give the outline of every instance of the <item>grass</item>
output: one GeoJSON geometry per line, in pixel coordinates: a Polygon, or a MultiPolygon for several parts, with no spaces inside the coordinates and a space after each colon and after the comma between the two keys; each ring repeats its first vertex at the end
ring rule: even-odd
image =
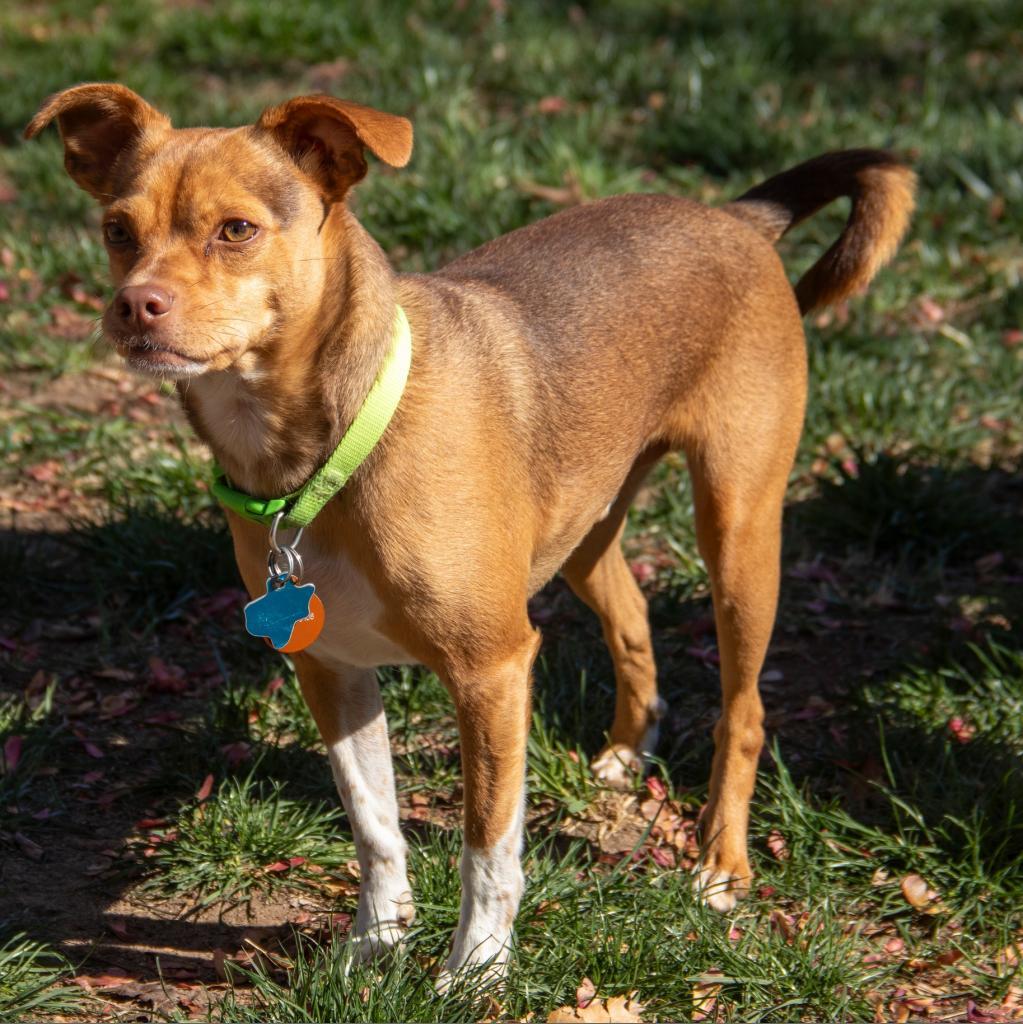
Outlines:
{"type": "Polygon", "coordinates": [[[84,998],[80,990],[58,987],[58,983],[68,978],[72,972],[71,966],[65,959],[19,932],[0,941],[0,1014],[6,1020],[40,1019],[41,1014],[75,1013],[83,1008],[84,998]]]}
{"type": "MultiPolygon", "coordinates": [[[[10,599],[0,611],[0,915],[14,929],[0,950],[0,1017],[65,1013],[81,1019],[156,1012],[124,987],[101,1003],[72,1007],[64,980],[109,971],[164,986],[181,1014],[232,1019],[469,1020],[547,1016],[589,976],[602,997],[638,991],[645,1019],[836,1020],[1020,1016],[1023,886],[1023,618],[1019,390],[1023,361],[1023,68],[1015,0],[793,4],[775,0],[643,0],[592,5],[388,0],[369,6],[267,1],[120,4],[14,1],[0,15],[0,567],[10,599]],[[780,618],[762,684],[772,747],[762,760],[750,828],[756,878],[750,898],[723,921],[690,897],[692,821],[705,797],[719,687],[706,572],[695,551],[691,492],[682,459],[666,458],[631,513],[626,550],[648,596],[667,712],[658,755],[669,825],[651,824],[660,789],[618,796],[599,789],[585,766],[609,726],[614,683],[597,624],[556,581],[532,602],[544,636],[529,751],[527,883],[510,982],[501,993],[476,984],[441,999],[431,981],[457,918],[460,791],[459,745],[448,699],[436,676],[413,668],[381,672],[419,912],[403,957],[345,974],[345,934],[358,894],[351,841],[314,728],[289,667],[243,637],[229,540],[203,483],[206,458],[167,393],[123,373],[97,338],[97,319],[109,294],[95,208],[64,176],[56,133],[25,145],[18,134],[45,95],[76,81],[116,79],[136,88],[180,123],[240,124],[292,94],[323,90],[413,117],[417,134],[413,163],[398,173],[375,164],[356,197],[357,212],[400,270],[429,270],[470,247],[556,210],[560,200],[644,189],[721,202],[786,166],[837,146],[888,145],[909,156],[920,176],[919,206],[908,241],[864,297],[807,319],[811,403],[789,491],[780,618]],[[210,1004],[189,1003],[195,984],[210,985],[210,1004]]],[[[793,280],[837,237],[845,213],[836,203],[781,243],[793,280]]]]}

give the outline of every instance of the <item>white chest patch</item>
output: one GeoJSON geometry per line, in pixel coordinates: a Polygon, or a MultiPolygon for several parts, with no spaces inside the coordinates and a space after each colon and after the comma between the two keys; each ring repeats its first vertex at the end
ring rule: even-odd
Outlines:
{"type": "Polygon", "coordinates": [[[384,665],[412,664],[416,659],[375,628],[381,617],[383,605],[369,581],[344,555],[319,552],[310,541],[302,546],[305,570],[304,582],[313,582],[325,608],[325,623],[321,635],[309,649],[310,653],[359,668],[373,668],[384,665]]]}

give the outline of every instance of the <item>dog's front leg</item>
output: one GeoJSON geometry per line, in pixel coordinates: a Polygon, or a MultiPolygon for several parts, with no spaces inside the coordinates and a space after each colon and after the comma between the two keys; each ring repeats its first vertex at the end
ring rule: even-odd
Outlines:
{"type": "Polygon", "coordinates": [[[400,832],[392,763],[385,717],[375,671],[333,664],[329,666],[307,655],[295,655],[295,663],[303,693],[326,746],[339,793],[352,828],[361,875],[358,911],[352,938],[358,943],[355,958],[364,961],[399,944],[415,914],[406,868],[406,844],[400,832]]]}
{"type": "Polygon", "coordinates": [[[441,990],[450,985],[454,974],[467,966],[488,965],[488,972],[502,975],[510,953],[512,930],[524,884],[520,861],[522,841],[526,744],[530,713],[530,674],[540,637],[530,630],[512,654],[447,673],[447,680],[455,702],[461,741],[465,802],[465,839],[461,864],[462,893],[460,915],[451,953],[439,982],[441,990]]]}

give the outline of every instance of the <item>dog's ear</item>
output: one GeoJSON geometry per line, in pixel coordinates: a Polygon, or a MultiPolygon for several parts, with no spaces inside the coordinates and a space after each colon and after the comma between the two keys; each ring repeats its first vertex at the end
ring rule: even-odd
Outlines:
{"type": "Polygon", "coordinates": [[[65,150],[64,164],[69,175],[79,186],[102,202],[109,201],[113,168],[120,155],[150,130],[169,130],[170,120],[129,89],[115,83],[95,83],[76,86],[53,95],[46,101],[25,129],[24,138],[33,138],[56,117],[65,150]]]}
{"type": "Polygon", "coordinates": [[[265,109],[255,127],[271,133],[302,170],[316,181],[327,200],[333,202],[342,200],[352,186],[359,182],[367,172],[365,148],[392,167],[403,167],[408,161],[412,152],[413,131],[411,123],[405,118],[325,95],[313,95],[295,98],[281,105],[265,109]]]}

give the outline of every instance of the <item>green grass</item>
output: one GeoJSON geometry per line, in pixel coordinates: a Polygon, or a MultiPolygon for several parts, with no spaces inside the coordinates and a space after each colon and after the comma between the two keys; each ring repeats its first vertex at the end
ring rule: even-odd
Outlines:
{"type": "MultiPolygon", "coordinates": [[[[202,482],[206,458],[167,395],[123,382],[95,327],[109,290],[95,207],[64,175],[56,132],[23,144],[19,133],[46,94],[78,81],[116,79],[136,88],[181,124],[240,124],[288,96],[321,89],[412,117],[417,135],[412,164],[397,173],[375,163],[353,202],[399,270],[430,270],[464,250],[557,209],[536,185],[593,198],[621,191],[659,191],[721,202],[786,166],[839,146],[888,145],[909,156],[920,176],[919,208],[906,244],[864,297],[807,321],[811,396],[786,516],[782,602],[764,688],[772,750],[763,759],[751,820],[755,891],[727,921],[692,900],[687,872],[658,863],[675,856],[635,811],[599,789],[585,767],[610,725],[614,681],[597,623],[556,583],[533,604],[546,641],[537,666],[529,764],[527,883],[510,982],[500,994],[476,986],[440,999],[431,984],[457,918],[460,786],[459,744],[446,692],[433,674],[408,668],[381,672],[403,808],[428,812],[406,824],[418,913],[403,958],[344,974],[345,946],[307,928],[277,959],[237,968],[211,1019],[478,1020],[496,1014],[543,1019],[590,976],[604,997],[638,991],[648,1019],[691,1019],[695,986],[717,984],[720,1020],[856,1020],[898,1016],[900,999],[932,999],[929,1017],[967,1013],[967,1001],[1006,1015],[1021,977],[999,952],[1023,934],[1023,589],[1023,427],[1019,418],[1023,317],[1023,32],[1016,0],[787,3],[782,0],[619,0],[603,4],[386,1],[372,5],[241,0],[208,5],[147,0],[137,5],[14,1],[0,11],[0,196],[0,286],[0,570],[12,599],[0,612],[0,747],[20,737],[18,765],[0,764],[0,854],[39,901],[53,888],[50,852],[100,832],[132,854],[116,874],[75,895],[103,913],[116,896],[156,921],[173,905],[236,913],[263,900],[290,922],[296,893],[343,914],[354,908],[351,841],[314,728],[290,669],[240,633],[229,538],[202,482]],[[599,828],[620,812],[633,824],[625,857],[604,851],[599,828]],[[184,694],[152,688],[150,656],[182,672],[184,694]],[[938,895],[921,909],[904,899],[902,880],[917,873],[938,895]],[[23,868],[26,839],[50,857],[23,868]],[[194,796],[210,773],[217,783],[202,803],[194,796]],[[265,869],[294,856],[306,859],[285,872],[265,869]],[[82,752],[87,739],[101,743],[104,760],[82,752]],[[138,711],[104,715],[124,699],[138,711]]],[[[682,458],[666,458],[631,514],[625,546],[648,595],[667,714],[656,768],[686,821],[705,798],[718,689],[706,570],[695,551],[691,491],[682,458]]],[[[0,948],[0,1017],[60,1012],[63,938],[9,892],[0,913],[27,935],[0,948]]],[[[836,203],[780,245],[793,280],[838,236],[846,212],[836,203]]],[[[116,966],[92,935],[93,962],[116,966]]]]}
{"type": "Polygon", "coordinates": [[[85,1000],[81,990],[55,986],[72,975],[72,967],[64,958],[22,934],[12,934],[0,941],[0,1015],[5,1020],[35,1020],[44,1015],[82,1012],[85,1000]]]}
{"type": "Polygon", "coordinates": [[[151,833],[147,840],[155,844],[152,857],[155,868],[152,889],[166,895],[185,893],[198,897],[202,906],[243,901],[256,892],[309,877],[310,866],[338,868],[354,857],[354,849],[338,837],[338,812],[293,801],[283,796],[279,785],[261,785],[251,775],[223,781],[211,797],[183,808],[171,824],[151,833]]]}

